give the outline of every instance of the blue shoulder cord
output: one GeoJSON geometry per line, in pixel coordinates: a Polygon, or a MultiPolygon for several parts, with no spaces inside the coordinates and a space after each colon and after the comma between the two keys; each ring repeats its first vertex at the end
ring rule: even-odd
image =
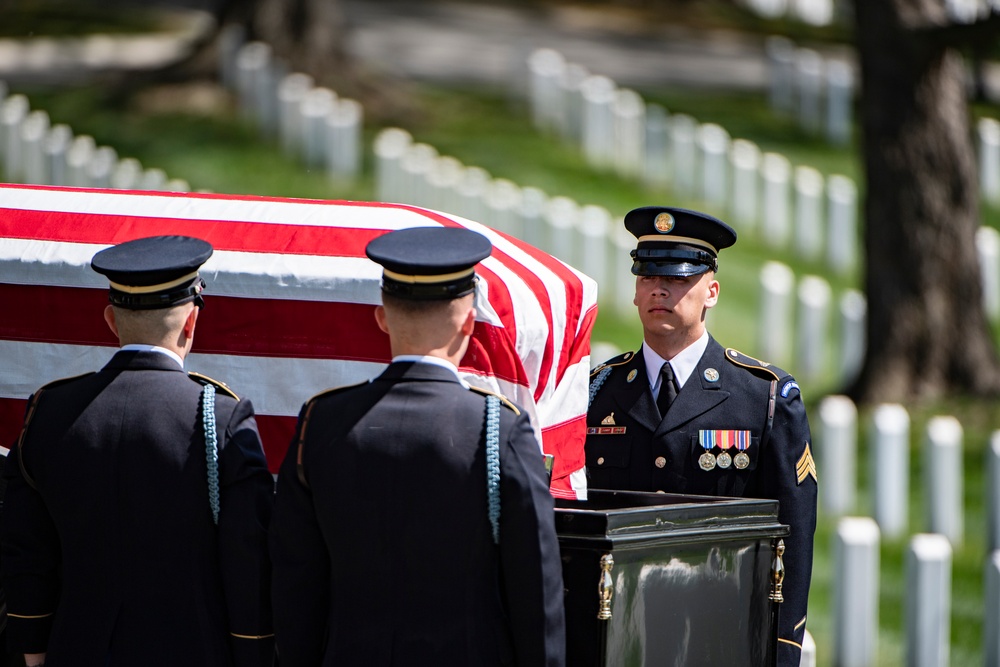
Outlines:
{"type": "Polygon", "coordinates": [[[495,396],[487,396],[486,403],[486,448],[487,482],[489,518],[492,528],[493,540],[495,544],[499,544],[500,491],[499,486],[500,478],[499,455],[499,422],[500,400],[495,396]]]}
{"type": "Polygon", "coordinates": [[[215,387],[210,384],[205,384],[203,389],[202,396],[202,414],[204,430],[208,479],[208,495],[214,523],[218,525],[220,505],[217,438],[215,418],[215,387]]]}
{"type": "Polygon", "coordinates": [[[591,382],[589,388],[589,393],[588,410],[591,405],[597,393],[612,371],[612,366],[607,366],[603,368],[591,382]]]}

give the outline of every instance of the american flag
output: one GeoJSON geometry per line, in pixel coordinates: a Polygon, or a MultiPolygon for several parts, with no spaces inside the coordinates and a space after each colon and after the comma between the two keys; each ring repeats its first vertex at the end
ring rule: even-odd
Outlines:
{"type": "Polygon", "coordinates": [[[545,453],[555,455],[551,492],[558,497],[585,499],[584,453],[590,333],[596,316],[596,282],[542,251],[471,220],[407,205],[206,194],[103,190],[0,184],[0,299],[6,315],[0,320],[0,444],[10,445],[19,433],[27,399],[38,387],[54,379],[99,370],[112,355],[118,343],[103,320],[108,281],[88,267],[92,256],[100,249],[134,238],[175,233],[209,240],[216,252],[200,271],[208,284],[205,306],[185,368],[227,383],[237,394],[252,399],[270,468],[276,472],[291,438],[299,408],[312,395],[327,388],[362,382],[378,374],[390,360],[388,337],[377,328],[372,310],[380,301],[381,267],[366,258],[363,249],[372,238],[391,230],[419,226],[462,226],[486,235],[494,245],[493,255],[480,263],[476,328],[459,373],[470,383],[503,394],[530,413],[545,453]]]}

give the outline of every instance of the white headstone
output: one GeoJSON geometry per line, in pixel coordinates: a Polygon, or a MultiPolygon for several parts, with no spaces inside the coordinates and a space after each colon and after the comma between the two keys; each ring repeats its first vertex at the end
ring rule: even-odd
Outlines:
{"type": "Polygon", "coordinates": [[[572,265],[576,265],[578,239],[575,228],[576,222],[579,215],[579,207],[576,202],[566,196],[556,196],[549,199],[546,209],[545,218],[548,225],[551,250],[549,252],[559,259],[572,265]]]}
{"type": "Polygon", "coordinates": [[[897,539],[906,534],[908,529],[909,503],[910,421],[909,414],[903,406],[898,404],[881,404],[873,410],[868,446],[870,454],[870,476],[872,487],[873,517],[888,539],[897,539]]]}
{"type": "Polygon", "coordinates": [[[858,205],[857,188],[852,180],[842,175],[831,175],[827,180],[827,262],[830,267],[842,275],[847,273],[857,264],[858,248],[857,211],[858,205]]]}
{"type": "Polygon", "coordinates": [[[487,213],[485,201],[486,188],[492,179],[491,175],[483,168],[475,166],[466,166],[463,171],[461,178],[457,186],[457,200],[460,205],[456,213],[471,220],[482,221],[486,219],[487,213]]]}
{"type": "Polygon", "coordinates": [[[118,159],[117,152],[112,148],[108,146],[99,146],[94,152],[89,163],[85,168],[86,178],[90,187],[99,188],[106,188],[110,187],[110,183],[111,175],[117,165],[118,159]]]}
{"type": "Polygon", "coordinates": [[[817,667],[817,649],[815,641],[807,629],[804,634],[800,662],[798,667],[817,667]]]}
{"type": "Polygon", "coordinates": [[[612,224],[612,217],[609,211],[603,207],[595,205],[586,205],[581,208],[577,227],[581,236],[581,264],[578,265],[584,273],[594,279],[599,286],[609,284],[611,273],[609,269],[609,252],[612,246],[608,242],[608,237],[612,224]]]}
{"type": "Polygon", "coordinates": [[[502,178],[495,178],[487,186],[485,196],[485,202],[487,209],[487,218],[481,222],[495,229],[518,238],[521,238],[522,231],[519,226],[520,222],[521,192],[519,187],[511,180],[502,178]]]}
{"type": "Polygon", "coordinates": [[[620,320],[634,320],[637,316],[636,308],[633,302],[635,295],[635,278],[631,271],[633,261],[630,255],[636,244],[636,238],[626,230],[621,219],[612,225],[610,237],[613,243],[612,251],[614,260],[610,270],[614,277],[611,290],[604,290],[604,293],[599,293],[599,297],[612,299],[612,304],[615,309],[615,313],[620,320]]]}
{"type": "Polygon", "coordinates": [[[986,452],[987,463],[986,467],[987,473],[986,484],[987,500],[986,504],[988,529],[987,534],[987,551],[994,552],[1000,549],[1000,430],[996,430],[991,435],[986,452]]]}
{"type": "Polygon", "coordinates": [[[534,51],[528,58],[529,84],[529,99],[533,122],[538,131],[555,131],[561,122],[560,83],[567,64],[562,54],[552,49],[543,48],[534,51]]]}
{"type": "Polygon", "coordinates": [[[822,104],[824,83],[823,78],[823,59],[815,50],[799,48],[796,52],[795,59],[798,121],[801,127],[805,130],[812,133],[819,133],[822,126],[822,104]]]}
{"type": "Polygon", "coordinates": [[[962,450],[963,430],[959,420],[950,416],[940,416],[931,418],[926,426],[923,455],[924,485],[929,532],[938,533],[948,538],[954,546],[959,544],[963,536],[964,512],[962,500],[963,493],[962,476],[962,450]]]}
{"type": "Polygon", "coordinates": [[[843,667],[877,667],[879,620],[879,599],[880,533],[878,525],[870,518],[849,517],[839,520],[834,545],[833,600],[833,664],[843,667]]]}
{"type": "Polygon", "coordinates": [[[302,143],[304,135],[302,112],[302,103],[305,96],[315,85],[312,76],[300,73],[292,73],[284,77],[278,85],[278,119],[279,137],[282,148],[286,154],[293,155],[297,157],[303,155],[304,147],[302,143]]]}
{"type": "Polygon", "coordinates": [[[829,25],[834,20],[834,11],[833,0],[793,0],[792,14],[799,20],[810,25],[819,26],[829,25]]]}
{"type": "Polygon", "coordinates": [[[656,104],[647,104],[645,118],[645,164],[642,175],[643,183],[648,187],[655,190],[666,188],[670,181],[671,176],[669,146],[669,134],[668,115],[665,108],[656,104]]]}
{"type": "Polygon", "coordinates": [[[823,231],[823,177],[818,170],[807,166],[797,166],[794,171],[795,193],[795,216],[794,247],[799,257],[810,261],[818,259],[822,254],[824,244],[823,231]]]}
{"type": "Polygon", "coordinates": [[[10,182],[17,182],[23,178],[23,169],[21,151],[20,129],[30,110],[29,102],[26,96],[19,94],[15,94],[6,98],[0,106],[0,155],[3,178],[10,182]]]}
{"type": "Polygon", "coordinates": [[[413,142],[412,136],[407,132],[399,128],[387,128],[380,131],[376,136],[373,142],[373,151],[375,159],[375,190],[379,201],[386,202],[403,202],[403,177],[400,163],[403,155],[413,142]]]}
{"type": "Polygon", "coordinates": [[[167,181],[164,187],[164,191],[175,192],[190,192],[190,184],[184,179],[175,178],[167,181]]]}
{"type": "Polygon", "coordinates": [[[914,667],[947,667],[949,663],[952,565],[952,548],[945,536],[934,534],[918,534],[911,538],[906,557],[905,619],[906,665],[914,667]]]}
{"type": "Polygon", "coordinates": [[[96,150],[95,140],[89,135],[80,135],[74,138],[67,153],[67,185],[77,187],[87,187],[91,186],[87,173],[87,168],[91,161],[96,150]]]}
{"type": "Polygon", "coordinates": [[[838,146],[845,146],[849,144],[852,136],[854,91],[854,77],[852,68],[848,63],[838,60],[829,60],[826,65],[826,81],[827,97],[825,130],[827,139],[831,144],[838,146]]]}
{"type": "Polygon", "coordinates": [[[458,210],[459,205],[456,201],[456,189],[462,175],[465,166],[457,159],[450,156],[441,156],[434,161],[427,176],[428,198],[428,207],[442,212],[454,212],[458,210]]]}
{"type": "Polygon", "coordinates": [[[766,49],[769,71],[769,100],[771,108],[775,111],[783,113],[791,113],[794,108],[795,92],[795,45],[789,38],[778,36],[771,36],[766,39],[766,49]]]}
{"type": "Polygon", "coordinates": [[[623,351],[615,344],[603,341],[595,341],[591,343],[590,366],[591,370],[608,360],[618,356],[623,351]]]}
{"type": "Polygon", "coordinates": [[[523,231],[523,240],[535,247],[548,251],[547,243],[549,238],[545,228],[546,223],[544,217],[545,210],[548,200],[548,195],[538,187],[522,187],[522,197],[520,213],[521,221],[520,226],[523,231]]]}
{"type": "Polygon", "coordinates": [[[598,169],[606,169],[613,166],[615,151],[615,126],[613,108],[616,87],[613,81],[606,76],[592,75],[580,84],[584,103],[583,114],[583,153],[589,165],[598,169]]]}
{"type": "Polygon", "coordinates": [[[763,184],[762,211],[760,215],[762,238],[765,244],[773,248],[788,249],[791,238],[790,193],[791,164],[787,158],[780,154],[768,152],[763,155],[761,169],[763,184]]]}
{"type": "Polygon", "coordinates": [[[726,210],[729,188],[728,168],[730,143],[730,136],[721,126],[710,123],[699,125],[696,138],[701,164],[701,196],[704,202],[719,212],[726,210]]]}
{"type": "Polygon", "coordinates": [[[984,664],[988,667],[997,667],[1000,663],[1000,550],[994,550],[988,556],[985,568],[985,612],[983,620],[984,664]]]}
{"type": "Polygon", "coordinates": [[[236,64],[237,54],[246,41],[246,27],[238,23],[229,23],[221,28],[217,39],[219,62],[218,60],[220,82],[227,90],[235,90],[237,85],[237,68],[236,64]]]}
{"type": "Polygon", "coordinates": [[[425,143],[414,143],[408,147],[401,159],[400,165],[403,176],[403,202],[420,206],[426,205],[429,201],[427,182],[427,176],[438,155],[437,149],[425,143]]]}
{"type": "Polygon", "coordinates": [[[680,197],[694,197],[697,193],[697,183],[698,167],[696,139],[697,123],[693,117],[683,114],[673,114],[670,118],[670,139],[673,158],[674,192],[680,197]]]}
{"type": "Polygon", "coordinates": [[[857,483],[857,453],[858,413],[854,402],[845,395],[829,395],[822,399],[819,407],[820,431],[816,449],[824,476],[823,484],[819,486],[823,510],[832,516],[843,516],[855,510],[857,483]]]}
{"type": "Polygon", "coordinates": [[[764,359],[783,366],[790,358],[789,349],[791,345],[790,334],[793,327],[792,314],[795,279],[793,272],[787,265],[770,260],[762,268],[760,274],[761,300],[758,339],[757,348],[764,359]]]}
{"type": "Polygon", "coordinates": [[[614,94],[612,105],[614,132],[613,159],[616,172],[624,178],[635,179],[641,175],[645,158],[645,103],[640,95],[632,89],[617,89],[614,94]]]}
{"type": "Polygon", "coordinates": [[[151,191],[162,191],[166,190],[167,177],[165,172],[161,169],[157,168],[149,168],[144,171],[139,183],[139,189],[151,191]]]}
{"type": "Polygon", "coordinates": [[[111,188],[131,190],[139,189],[139,185],[143,175],[143,169],[141,164],[137,159],[129,157],[119,160],[111,175],[109,184],[111,188]]]}
{"type": "Polygon", "coordinates": [[[798,314],[797,339],[795,347],[798,361],[796,375],[809,379],[815,379],[822,376],[827,366],[828,354],[828,335],[832,293],[829,285],[822,277],[806,275],[802,278],[798,287],[798,314]]]}
{"type": "Polygon", "coordinates": [[[591,74],[584,66],[574,63],[568,63],[559,82],[561,111],[557,113],[560,134],[578,146],[582,146],[583,128],[583,97],[581,85],[591,74]]]}
{"type": "Polygon", "coordinates": [[[303,134],[302,141],[304,162],[309,167],[324,167],[326,162],[326,150],[329,143],[327,119],[332,112],[337,101],[337,94],[328,88],[318,87],[310,90],[303,97],[301,104],[302,126],[303,134]]]}
{"type": "Polygon", "coordinates": [[[29,113],[20,128],[22,170],[23,182],[37,184],[46,184],[50,181],[44,153],[44,142],[48,134],[51,124],[47,112],[36,110],[29,113]]]}
{"type": "Polygon", "coordinates": [[[733,225],[740,234],[756,231],[760,202],[760,177],[761,151],[753,142],[743,139],[735,139],[732,143],[730,153],[733,186],[730,207],[733,225]]]}
{"type": "Polygon", "coordinates": [[[362,168],[362,147],[363,109],[361,104],[354,99],[338,99],[332,111],[326,118],[328,143],[328,168],[331,175],[336,181],[353,182],[360,176],[362,168]]]}
{"type": "Polygon", "coordinates": [[[988,318],[994,321],[1000,318],[1000,231],[990,226],[982,226],[976,231],[975,242],[980,265],[983,294],[983,305],[988,318]]]}
{"type": "Polygon", "coordinates": [[[984,199],[995,206],[1000,205],[1000,121],[992,118],[981,118],[977,123],[979,172],[980,188],[984,199]]]}
{"type": "Polygon", "coordinates": [[[863,365],[866,349],[866,328],[867,302],[865,296],[859,290],[847,289],[842,295],[839,302],[840,325],[839,378],[841,385],[845,386],[854,381],[857,377],[863,365]]]}
{"type": "Polygon", "coordinates": [[[67,163],[68,151],[73,138],[72,132],[69,126],[64,124],[56,124],[49,131],[43,146],[43,150],[49,184],[60,186],[69,185],[67,163]]]}
{"type": "Polygon", "coordinates": [[[268,44],[258,41],[254,41],[242,45],[236,55],[236,82],[237,98],[241,114],[244,118],[259,123],[264,121],[260,104],[260,91],[269,76],[272,54],[272,49],[268,44]]]}

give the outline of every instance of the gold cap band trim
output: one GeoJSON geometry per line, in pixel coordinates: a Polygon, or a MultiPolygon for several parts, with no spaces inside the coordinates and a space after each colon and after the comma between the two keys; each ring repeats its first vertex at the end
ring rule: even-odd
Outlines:
{"type": "Polygon", "coordinates": [[[7,615],[11,617],[23,619],[39,619],[46,618],[52,616],[54,612],[38,615],[27,615],[17,614],[8,611],[7,615]]]}
{"type": "Polygon", "coordinates": [[[388,269],[383,269],[384,276],[398,282],[410,284],[428,284],[448,282],[463,278],[470,277],[474,274],[474,268],[448,274],[428,275],[410,275],[393,272],[388,269]]]}
{"type": "Polygon", "coordinates": [[[669,235],[645,235],[638,238],[638,242],[662,242],[683,243],[703,247],[718,255],[718,250],[710,244],[700,239],[695,238],[669,235]]]}
{"type": "Polygon", "coordinates": [[[110,282],[110,287],[118,291],[130,294],[146,294],[165,291],[191,281],[199,275],[197,270],[170,282],[147,286],[128,286],[113,282],[110,282]]]}
{"type": "Polygon", "coordinates": [[[275,634],[255,635],[246,635],[234,633],[230,632],[231,636],[241,639],[250,639],[255,640],[273,638],[275,634]]]}

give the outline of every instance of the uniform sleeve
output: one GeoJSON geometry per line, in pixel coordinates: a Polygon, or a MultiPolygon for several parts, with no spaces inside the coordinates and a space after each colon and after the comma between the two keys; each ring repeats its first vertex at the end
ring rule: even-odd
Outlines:
{"type": "Polygon", "coordinates": [[[298,445],[304,418],[300,415],[298,427],[279,472],[275,511],[270,532],[270,546],[273,569],[274,620],[281,667],[312,667],[321,664],[329,611],[330,565],[328,553],[315,514],[311,492],[299,479],[297,467],[298,445]]]}
{"type": "Polygon", "coordinates": [[[238,402],[226,428],[226,443],[220,454],[220,477],[219,554],[230,625],[230,641],[234,667],[270,667],[274,660],[274,639],[270,590],[271,582],[267,538],[274,497],[273,478],[268,470],[250,400],[238,402]]]}
{"type": "Polygon", "coordinates": [[[554,526],[554,506],[538,445],[526,414],[520,414],[500,451],[501,477],[500,550],[502,574],[517,664],[553,667],[561,667],[565,660],[565,643],[563,585],[560,554],[554,526]]]}
{"type": "MultiPolygon", "coordinates": [[[[28,484],[22,472],[22,446],[15,443],[8,456],[3,475],[6,483],[0,532],[0,566],[6,597],[8,614],[7,649],[15,653],[45,653],[60,593],[59,580],[60,555],[58,534],[40,494],[28,484]]],[[[30,438],[26,438],[23,446],[30,448],[30,438]]]]}
{"type": "Polygon", "coordinates": [[[806,624],[808,594],[811,577],[817,506],[817,478],[811,451],[811,436],[805,407],[794,379],[787,377],[777,383],[774,415],[768,442],[763,453],[762,467],[758,476],[759,484],[754,496],[779,500],[779,521],[790,526],[790,535],[785,539],[783,594],[779,620],[778,665],[782,667],[798,667],[806,624]]]}

